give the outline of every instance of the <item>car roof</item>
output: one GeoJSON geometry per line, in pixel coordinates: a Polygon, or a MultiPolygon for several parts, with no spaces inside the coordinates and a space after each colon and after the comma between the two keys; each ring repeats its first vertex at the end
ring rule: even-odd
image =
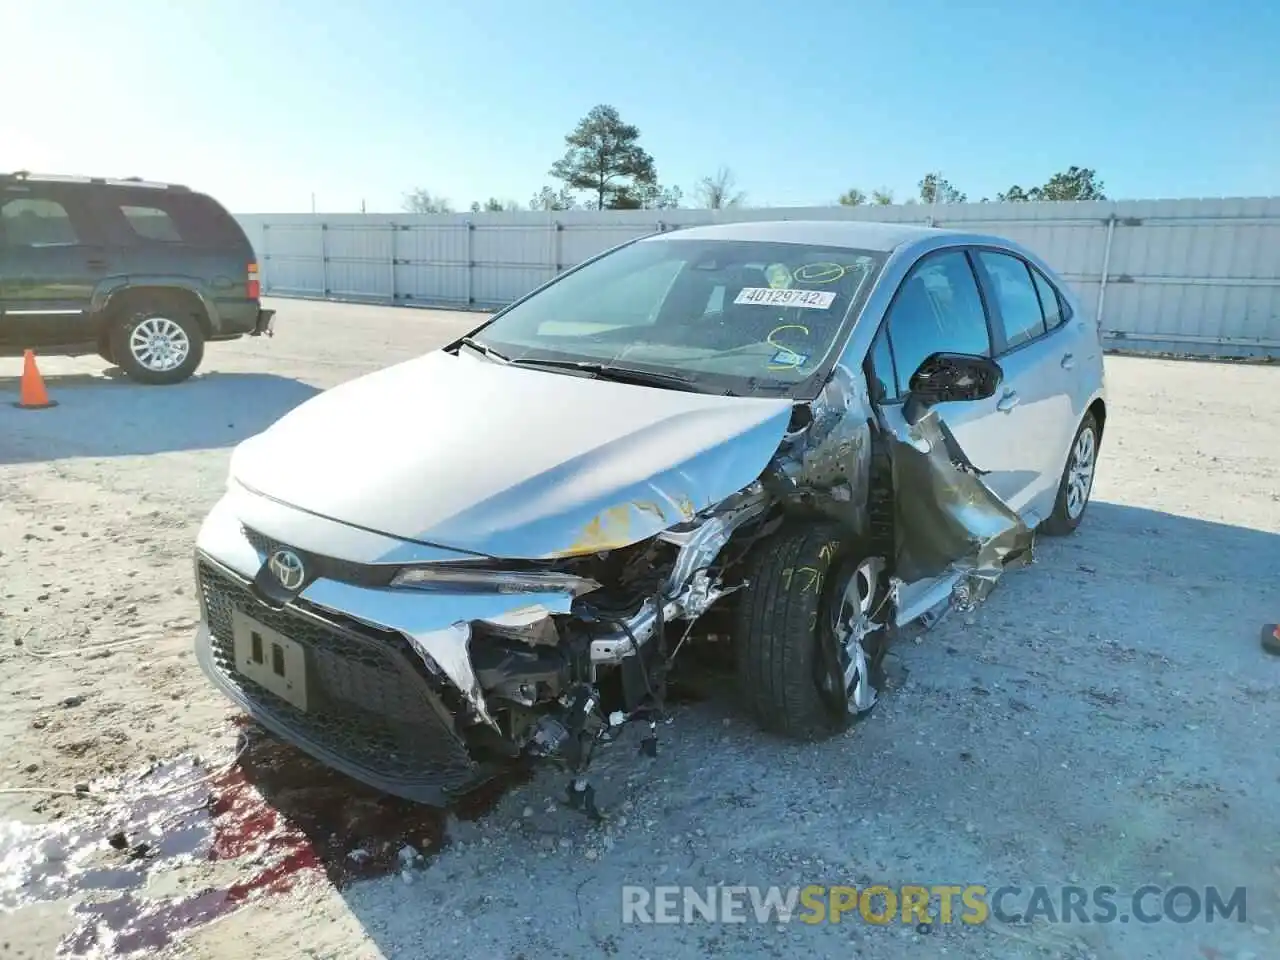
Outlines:
{"type": "Polygon", "coordinates": [[[105,187],[147,190],[167,190],[177,192],[190,192],[186,185],[166,182],[145,180],[139,177],[116,178],[70,175],[33,173],[26,171],[16,171],[9,173],[0,172],[0,182],[9,185],[27,184],[38,185],[51,185],[63,188],[85,187],[100,188],[105,187]]]}
{"type": "Polygon", "coordinates": [[[960,232],[918,225],[856,220],[761,220],[688,227],[645,239],[677,238],[682,239],[799,243],[887,252],[916,241],[949,236],[969,236],[960,232]]]}

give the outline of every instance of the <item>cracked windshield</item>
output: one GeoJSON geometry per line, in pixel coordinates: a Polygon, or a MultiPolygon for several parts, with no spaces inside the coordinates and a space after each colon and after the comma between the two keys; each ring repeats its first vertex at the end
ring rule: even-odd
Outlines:
{"type": "Polygon", "coordinates": [[[527,361],[575,362],[678,376],[693,388],[735,392],[791,390],[821,369],[845,324],[856,311],[883,259],[873,252],[795,244],[662,239],[634,243],[578,270],[506,313],[476,335],[475,341],[505,358],[527,361]]]}

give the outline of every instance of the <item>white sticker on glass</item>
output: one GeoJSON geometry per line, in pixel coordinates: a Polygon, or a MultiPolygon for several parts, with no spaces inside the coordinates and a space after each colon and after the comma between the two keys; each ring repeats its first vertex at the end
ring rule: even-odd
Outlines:
{"type": "Polygon", "coordinates": [[[798,307],[812,309],[829,309],[837,295],[833,292],[796,289],[756,288],[747,287],[741,290],[735,298],[734,303],[766,306],[787,307],[798,307]]]}

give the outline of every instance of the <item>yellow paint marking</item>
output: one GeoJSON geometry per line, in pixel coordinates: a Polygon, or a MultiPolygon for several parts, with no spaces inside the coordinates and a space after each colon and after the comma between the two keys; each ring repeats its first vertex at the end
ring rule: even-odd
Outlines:
{"type": "Polygon", "coordinates": [[[798,368],[807,357],[798,353],[785,345],[777,342],[774,337],[786,330],[800,330],[806,338],[812,334],[810,328],[801,324],[785,324],[774,328],[766,337],[767,344],[774,347],[778,353],[786,353],[795,359],[791,362],[778,362],[771,360],[766,367],[771,370],[781,370],[798,368]]]}
{"type": "Polygon", "coordinates": [[[830,262],[818,262],[803,265],[794,271],[793,277],[797,282],[806,283],[827,283],[834,282],[842,278],[846,272],[846,268],[838,263],[830,262]]]}
{"type": "Polygon", "coordinates": [[[823,575],[816,568],[810,567],[797,568],[797,573],[807,574],[809,579],[807,583],[801,590],[810,590],[817,594],[820,590],[823,575]]]}

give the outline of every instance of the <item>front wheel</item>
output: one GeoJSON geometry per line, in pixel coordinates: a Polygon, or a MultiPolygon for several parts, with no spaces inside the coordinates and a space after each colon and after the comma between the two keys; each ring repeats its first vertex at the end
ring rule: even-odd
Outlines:
{"type": "Polygon", "coordinates": [[[1063,473],[1053,511],[1042,525],[1043,533],[1054,536],[1063,536],[1074,532],[1082,520],[1090,498],[1100,443],[1100,433],[1096,418],[1092,412],[1087,411],[1076,433],[1063,473]]]}
{"type": "Polygon", "coordinates": [[[110,339],[110,355],[131,379],[143,383],[161,385],[174,384],[189,379],[203,359],[204,336],[196,319],[166,305],[132,311],[112,328],[110,339]]]}
{"type": "Polygon", "coordinates": [[[760,545],[748,573],[749,584],[739,601],[735,646],[739,687],[745,703],[764,729],[799,739],[812,740],[837,732],[874,706],[881,681],[880,664],[887,638],[884,563],[870,556],[847,530],[831,523],[795,524],[783,528],[760,545]]]}

